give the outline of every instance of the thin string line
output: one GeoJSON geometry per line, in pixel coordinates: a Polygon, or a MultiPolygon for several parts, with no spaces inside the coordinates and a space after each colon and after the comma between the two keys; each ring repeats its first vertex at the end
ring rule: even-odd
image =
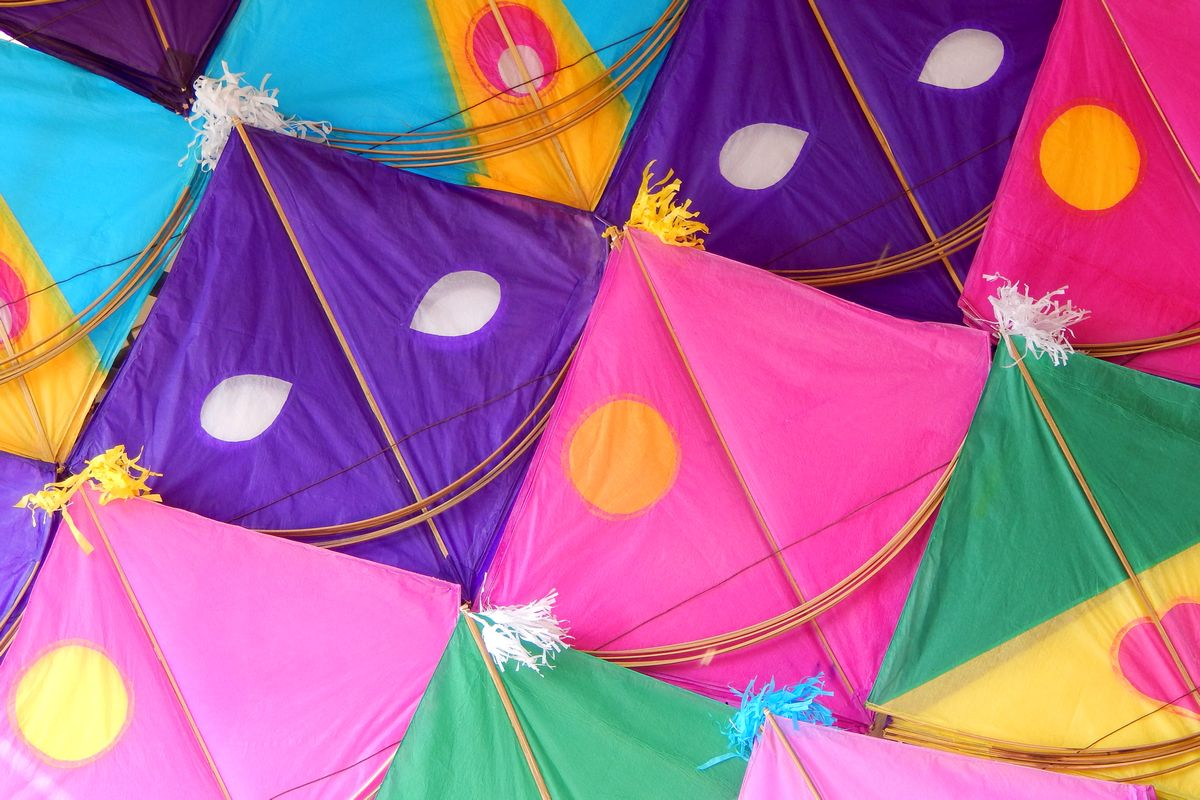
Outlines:
{"type": "MultiPolygon", "coordinates": [[[[541,374],[501,394],[494,396],[454,414],[435,421],[412,431],[397,439],[397,445],[431,430],[477,411],[557,374],[557,370],[541,374]]],[[[354,463],[348,465],[330,474],[268,502],[232,517],[230,521],[235,522],[245,517],[291,498],[353,470],[389,452],[390,447],[384,447],[354,463]]]]}

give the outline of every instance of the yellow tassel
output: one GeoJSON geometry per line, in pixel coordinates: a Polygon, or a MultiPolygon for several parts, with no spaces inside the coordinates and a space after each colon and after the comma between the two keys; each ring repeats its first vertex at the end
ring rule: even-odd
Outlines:
{"type": "Polygon", "coordinates": [[[86,554],[91,554],[93,547],[72,520],[67,508],[74,495],[87,483],[100,492],[99,501],[103,505],[115,499],[141,498],[161,503],[161,496],[151,491],[145,482],[150,476],[162,476],[137,463],[142,454],[130,459],[123,445],[118,445],[87,461],[82,471],[63,480],[46,484],[43,490],[23,496],[15,506],[28,508],[35,513],[40,510],[49,515],[57,511],[61,512],[77,543],[86,554]]]}
{"type": "Polygon", "coordinates": [[[675,199],[681,188],[681,179],[674,178],[673,170],[668,170],[666,176],[655,183],[651,183],[654,177],[651,170],[655,162],[651,161],[645,168],[641,185],[632,207],[628,225],[654,234],[662,241],[668,244],[704,249],[703,241],[698,235],[710,233],[708,226],[697,220],[699,212],[690,210],[691,199],[686,200],[680,205],[675,204],[675,199]]]}

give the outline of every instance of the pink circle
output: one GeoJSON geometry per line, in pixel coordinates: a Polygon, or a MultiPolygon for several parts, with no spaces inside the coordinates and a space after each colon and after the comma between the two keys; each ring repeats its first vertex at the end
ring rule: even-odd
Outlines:
{"type": "Polygon", "coordinates": [[[28,323],[30,310],[29,305],[28,292],[20,276],[7,262],[0,258],[0,324],[4,324],[9,338],[14,339],[20,336],[28,323]]]}
{"type": "Polygon", "coordinates": [[[482,10],[477,16],[468,39],[470,43],[470,61],[488,84],[497,91],[511,97],[525,98],[535,90],[540,92],[551,83],[558,65],[558,55],[551,31],[544,21],[531,8],[513,3],[500,3],[497,7],[516,48],[516,54],[510,47],[498,22],[490,7],[482,10]],[[531,80],[527,83],[525,79],[527,73],[531,80]]]}

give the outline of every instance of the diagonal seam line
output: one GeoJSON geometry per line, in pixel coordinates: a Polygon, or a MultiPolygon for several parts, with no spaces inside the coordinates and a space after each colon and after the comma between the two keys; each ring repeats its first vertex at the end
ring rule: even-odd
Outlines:
{"type": "Polygon", "coordinates": [[[464,609],[460,612],[486,668],[503,706],[509,722],[517,739],[530,772],[538,790],[541,800],[552,800],[524,730],[516,713],[510,696],[482,639],[474,620],[464,609]]]}
{"type": "Polygon", "coordinates": [[[1010,338],[1005,334],[1005,346],[1018,367],[1024,382],[1044,421],[1053,436],[1077,483],[1091,509],[1096,522],[1100,525],[1147,614],[1151,619],[1176,668],[1189,688],[1189,694],[1195,693],[1200,699],[1196,684],[1182,660],[1143,584],[1129,561],[1061,432],[1024,362],[1018,355],[1010,338]]]}
{"type": "MultiPolygon", "coordinates": [[[[837,63],[846,81],[886,158],[902,187],[924,231],[932,244],[940,248],[937,237],[922,208],[908,182],[882,129],[857,85],[817,5],[816,0],[808,0],[808,4],[837,63]]],[[[959,295],[963,290],[963,285],[943,251],[941,261],[959,295]]]]}
{"type": "MultiPolygon", "coordinates": [[[[758,524],[797,599],[803,604],[806,599],[799,586],[745,479],[719,426],[713,412],[685,353],[638,249],[633,234],[627,229],[625,233],[646,285],[651,294],[657,309],[690,380],[697,397],[701,403],[746,499],[749,504],[758,524]]],[[[822,648],[829,657],[840,679],[849,691],[851,698],[857,694],[817,621],[813,619],[811,623],[822,648]]]]}
{"type": "Polygon", "coordinates": [[[154,633],[136,597],[95,510],[86,489],[80,494],[121,583],[123,590],[145,633],[149,640],[155,655],[171,687],[177,702],[200,749],[224,798],[230,800],[231,796],[202,735],[154,633]]]}
{"type": "MultiPolygon", "coordinates": [[[[414,478],[376,401],[357,362],[307,259],[289,220],[242,123],[238,120],[236,128],[264,188],[291,243],[326,318],[338,341],[344,356],[347,360],[399,466],[418,502],[423,499],[414,478]]],[[[449,558],[449,551],[434,521],[431,517],[426,521],[443,557],[449,558]]]]}
{"type": "Polygon", "coordinates": [[[808,789],[816,800],[824,800],[811,775],[805,767],[798,754],[779,726],[774,715],[768,711],[765,716],[767,721],[775,734],[788,753],[804,780],[808,789]]]}

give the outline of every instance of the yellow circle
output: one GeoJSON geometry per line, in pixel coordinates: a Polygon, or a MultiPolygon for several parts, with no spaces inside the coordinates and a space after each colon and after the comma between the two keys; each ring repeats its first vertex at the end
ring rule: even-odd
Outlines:
{"type": "Polygon", "coordinates": [[[26,670],[16,687],[11,706],[16,725],[27,742],[50,759],[60,762],[82,762],[94,757],[115,742],[128,719],[129,699],[121,673],[109,658],[93,647],[79,644],[59,645],[41,657],[26,670]]]}
{"type": "Polygon", "coordinates": [[[605,403],[582,420],[571,437],[567,457],[567,469],[575,488],[587,502],[603,513],[615,516],[629,516],[645,510],[663,496],[674,482],[681,454],[673,432],[660,413],[646,403],[631,399],[616,399],[605,403]]]}
{"type": "Polygon", "coordinates": [[[1140,167],[1140,155],[1136,139],[1124,119],[1115,112],[1098,105],[1084,104],[1072,107],[1057,117],[1043,133],[1039,156],[1041,172],[1048,185],[1062,199],[1078,209],[1092,211],[1110,208],[1126,197],[1136,185],[1140,167]]]}

